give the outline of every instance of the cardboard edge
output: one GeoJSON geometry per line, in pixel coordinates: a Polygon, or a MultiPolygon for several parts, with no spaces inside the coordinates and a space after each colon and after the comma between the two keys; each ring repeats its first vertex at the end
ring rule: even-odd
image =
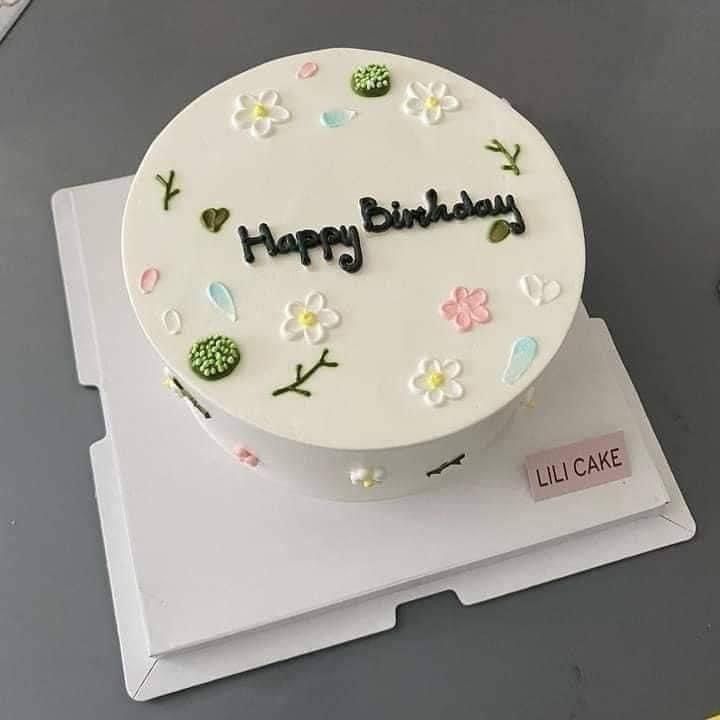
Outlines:
{"type": "Polygon", "coordinates": [[[90,303],[81,252],[79,246],[79,233],[72,188],[57,190],[51,197],[51,203],[64,289],[75,359],[76,370],[80,384],[87,386],[99,386],[100,374],[96,343],[94,337],[90,303]]]}
{"type": "Polygon", "coordinates": [[[119,641],[125,686],[129,696],[134,699],[157,663],[157,659],[148,656],[139,593],[136,583],[124,510],[116,473],[111,439],[106,436],[90,445],[90,458],[95,481],[96,495],[117,632],[119,641]]]}
{"type": "Polygon", "coordinates": [[[694,518],[686,502],[653,428],[640,398],[631,380],[610,332],[606,322],[600,318],[593,318],[592,323],[599,330],[607,344],[607,351],[610,360],[614,364],[619,386],[627,402],[634,414],[646,444],[646,447],[662,478],[671,502],[659,516],[682,533],[677,542],[690,540],[696,535],[697,527],[694,518]]]}

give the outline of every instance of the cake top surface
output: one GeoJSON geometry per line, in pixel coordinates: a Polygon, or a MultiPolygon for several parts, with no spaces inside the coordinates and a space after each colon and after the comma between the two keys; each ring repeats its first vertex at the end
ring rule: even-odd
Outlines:
{"type": "Polygon", "coordinates": [[[253,68],[209,90],[174,118],[151,145],[132,184],[123,221],[123,259],[130,298],[143,329],[167,365],[189,386],[226,412],[276,435],[319,446],[348,449],[373,449],[414,444],[453,433],[490,416],[529,388],[562,344],[579,302],[585,266],[584,236],[573,189],[555,155],[538,131],[506,102],[456,73],[422,61],[372,50],[330,49],[283,58],[253,68]]]}

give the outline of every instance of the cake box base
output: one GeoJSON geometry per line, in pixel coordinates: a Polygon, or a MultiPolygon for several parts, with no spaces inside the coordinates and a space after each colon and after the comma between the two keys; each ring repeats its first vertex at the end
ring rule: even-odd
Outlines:
{"type": "Polygon", "coordinates": [[[120,263],[120,223],[129,177],[60,191],[52,200],[80,383],[99,388],[108,434],[90,448],[127,690],[133,699],[144,700],[394,627],[397,605],[441,591],[453,590],[463,604],[473,604],[693,537],[695,525],[604,323],[580,310],[565,346],[543,377],[533,402],[522,408],[506,435],[487,452],[487,463],[471,476],[459,469],[440,490],[388,501],[350,505],[299,497],[257,480],[249,469],[240,468],[205,435],[181,401],[162,387],[162,366],[136,324],[125,293],[120,263]],[[625,432],[633,467],[633,477],[539,503],[532,501],[522,467],[528,453],[620,429],[625,432]]]}

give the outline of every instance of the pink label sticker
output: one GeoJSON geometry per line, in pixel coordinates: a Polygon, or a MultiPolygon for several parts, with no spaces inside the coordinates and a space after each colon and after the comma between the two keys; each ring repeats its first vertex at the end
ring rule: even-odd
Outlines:
{"type": "Polygon", "coordinates": [[[534,453],[526,458],[526,467],[531,493],[536,501],[542,500],[630,477],[631,469],[623,432],[619,431],[604,436],[588,439],[561,447],[534,453]]]}

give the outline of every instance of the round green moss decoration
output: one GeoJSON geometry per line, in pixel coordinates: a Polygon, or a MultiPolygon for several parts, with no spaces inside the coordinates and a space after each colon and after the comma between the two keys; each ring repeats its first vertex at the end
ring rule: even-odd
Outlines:
{"type": "Polygon", "coordinates": [[[189,353],[189,361],[191,369],[199,376],[206,380],[218,380],[229,375],[239,363],[241,356],[238,346],[232,339],[221,335],[213,335],[195,342],[191,347],[189,353]]]}
{"type": "Polygon", "coordinates": [[[357,68],[353,73],[351,77],[351,86],[353,91],[357,94],[364,97],[377,97],[385,95],[390,90],[390,73],[386,65],[373,63],[357,68]]]}

